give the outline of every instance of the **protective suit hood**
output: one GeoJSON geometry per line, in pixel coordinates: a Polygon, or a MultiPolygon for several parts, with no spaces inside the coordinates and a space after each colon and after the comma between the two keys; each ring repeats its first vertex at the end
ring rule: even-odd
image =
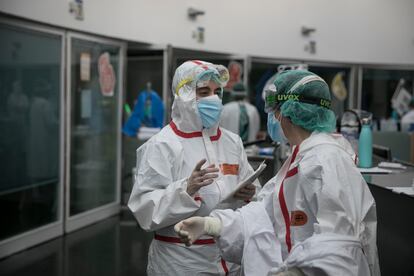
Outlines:
{"type": "MultiPolygon", "coordinates": [[[[174,100],[172,107],[172,119],[180,131],[192,132],[204,130],[203,129],[202,123],[198,112],[196,98],[196,88],[211,80],[216,82],[221,87],[225,86],[229,78],[228,70],[223,66],[197,60],[190,61],[187,61],[178,67],[173,78],[172,89],[174,100]]],[[[211,136],[217,133],[218,122],[216,125],[206,130],[211,136]]]]}

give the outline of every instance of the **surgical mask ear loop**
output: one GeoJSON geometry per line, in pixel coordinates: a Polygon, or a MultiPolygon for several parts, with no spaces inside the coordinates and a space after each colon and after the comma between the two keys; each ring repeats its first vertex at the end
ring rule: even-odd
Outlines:
{"type": "Polygon", "coordinates": [[[283,117],[280,111],[279,112],[279,116],[278,114],[277,120],[279,121],[280,129],[282,140],[284,140],[285,144],[286,143],[290,141],[288,140],[282,126],[282,123],[283,117]]]}

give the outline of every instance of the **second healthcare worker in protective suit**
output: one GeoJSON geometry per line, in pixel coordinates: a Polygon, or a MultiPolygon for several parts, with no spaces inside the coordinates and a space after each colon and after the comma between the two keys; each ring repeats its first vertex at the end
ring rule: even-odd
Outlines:
{"type": "Polygon", "coordinates": [[[220,123],[220,127],[221,126],[239,135],[243,142],[249,142],[257,140],[257,135],[260,129],[260,117],[256,107],[249,103],[247,99],[248,94],[245,87],[242,83],[238,83],[233,86],[231,93],[233,101],[224,105],[220,123]]]}
{"type": "Polygon", "coordinates": [[[247,160],[240,137],[224,129],[218,127],[222,106],[220,95],[228,79],[228,72],[225,67],[195,60],[183,63],[175,72],[172,86],[174,97],[172,109],[172,121],[137,150],[137,171],[135,183],[128,204],[139,224],[144,230],[155,231],[155,236],[149,250],[148,265],[147,269],[148,275],[233,275],[239,271],[239,266],[226,262],[220,257],[219,250],[213,239],[208,236],[199,238],[193,242],[194,246],[189,248],[182,243],[174,230],[174,225],[181,220],[194,216],[205,216],[217,208],[239,208],[254,196],[259,183],[251,184],[237,193],[231,201],[222,202],[235,188],[237,184],[253,171],[247,160]]]}
{"type": "Polygon", "coordinates": [[[185,242],[190,245],[197,236],[207,233],[215,237],[225,259],[242,263],[244,275],[283,275],[287,276],[310,275],[356,275],[360,276],[379,275],[376,241],[376,213],[375,202],[365,182],[354,163],[352,149],[342,138],[329,133],[335,128],[335,115],[329,108],[331,99],[328,86],[319,76],[307,71],[291,70],[280,73],[267,91],[265,101],[268,118],[268,131],[273,140],[281,142],[286,139],[293,147],[293,151],[276,176],[264,186],[259,196],[261,200],[250,204],[237,210],[214,210],[209,217],[193,217],[177,224],[175,228],[185,242]]]}

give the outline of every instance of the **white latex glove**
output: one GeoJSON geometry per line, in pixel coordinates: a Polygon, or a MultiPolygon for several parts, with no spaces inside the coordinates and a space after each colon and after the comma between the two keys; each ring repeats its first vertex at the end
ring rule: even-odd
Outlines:
{"type": "Polygon", "coordinates": [[[299,268],[295,267],[291,268],[290,268],[286,271],[275,273],[269,272],[268,276],[305,276],[305,275],[299,268]]]}
{"type": "Polygon", "coordinates": [[[192,173],[188,179],[187,182],[187,193],[191,196],[192,196],[201,188],[205,186],[209,185],[213,183],[215,178],[219,177],[218,176],[219,169],[214,166],[216,165],[212,164],[205,169],[201,169],[202,165],[206,163],[206,159],[201,159],[196,165],[192,173]]]}
{"type": "Polygon", "coordinates": [[[219,236],[221,231],[221,222],[218,218],[208,217],[199,217],[195,216],[197,217],[192,217],[184,220],[178,223],[174,227],[174,229],[184,243],[188,246],[192,245],[197,239],[203,235],[209,235],[215,237],[219,236]]]}

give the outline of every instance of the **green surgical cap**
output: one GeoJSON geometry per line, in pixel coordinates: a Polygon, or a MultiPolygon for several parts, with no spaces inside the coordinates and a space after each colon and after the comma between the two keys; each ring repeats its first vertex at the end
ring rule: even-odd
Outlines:
{"type": "Polygon", "coordinates": [[[328,86],[324,80],[315,74],[311,72],[303,70],[289,70],[278,73],[273,84],[266,88],[265,97],[265,108],[266,112],[271,112],[275,110],[280,110],[282,116],[290,118],[291,122],[311,132],[315,131],[322,132],[332,132],[335,128],[336,121],[334,112],[330,110],[331,100],[331,94],[328,86]]]}

